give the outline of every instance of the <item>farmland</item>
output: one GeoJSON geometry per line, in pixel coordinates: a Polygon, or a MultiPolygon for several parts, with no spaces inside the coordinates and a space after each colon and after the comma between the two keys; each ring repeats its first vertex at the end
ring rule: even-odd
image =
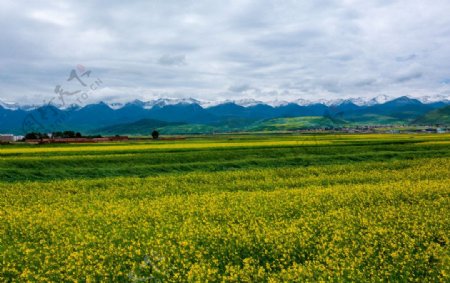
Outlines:
{"type": "Polygon", "coordinates": [[[189,138],[183,141],[171,141],[97,144],[11,145],[0,146],[0,250],[1,260],[0,281],[108,281],[153,282],[216,281],[237,282],[320,281],[390,281],[445,282],[450,280],[450,135],[233,135],[189,138]]]}

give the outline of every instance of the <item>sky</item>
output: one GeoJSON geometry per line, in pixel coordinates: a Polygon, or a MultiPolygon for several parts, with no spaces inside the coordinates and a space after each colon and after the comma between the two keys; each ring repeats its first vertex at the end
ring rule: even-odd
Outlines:
{"type": "Polygon", "coordinates": [[[0,8],[0,101],[44,104],[58,95],[57,87],[71,93],[86,93],[83,102],[104,101],[126,102],[136,99],[149,100],[163,97],[208,100],[258,99],[264,101],[306,99],[387,96],[450,96],[450,1],[446,0],[324,0],[270,1],[264,0],[210,1],[150,1],[77,1],[1,0],[0,8]],[[81,82],[76,79],[68,80],[73,69],[81,82]],[[98,87],[85,90],[92,82],[99,81],[98,87]]]}

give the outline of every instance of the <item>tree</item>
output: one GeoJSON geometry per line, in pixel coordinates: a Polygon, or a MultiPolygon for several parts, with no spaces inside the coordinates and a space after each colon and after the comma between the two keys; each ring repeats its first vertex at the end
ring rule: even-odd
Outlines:
{"type": "Polygon", "coordinates": [[[152,135],[153,139],[158,139],[159,135],[159,132],[156,130],[154,130],[151,135],[152,135]]]}
{"type": "Polygon", "coordinates": [[[29,139],[31,140],[38,139],[38,133],[31,132],[33,133],[28,133],[25,135],[25,139],[29,139]]]}
{"type": "Polygon", "coordinates": [[[66,138],[74,138],[75,136],[75,132],[73,131],[64,131],[63,133],[63,137],[66,138]]]}
{"type": "Polygon", "coordinates": [[[46,133],[32,132],[31,133],[27,133],[25,136],[25,139],[35,140],[36,139],[48,139],[49,137],[46,133]]]}

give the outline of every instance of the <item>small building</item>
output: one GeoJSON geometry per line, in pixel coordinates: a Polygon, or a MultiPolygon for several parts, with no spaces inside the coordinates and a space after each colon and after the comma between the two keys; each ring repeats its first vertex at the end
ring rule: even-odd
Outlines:
{"type": "Polygon", "coordinates": [[[9,134],[0,134],[0,142],[13,142],[15,141],[14,136],[15,135],[9,134]]]}

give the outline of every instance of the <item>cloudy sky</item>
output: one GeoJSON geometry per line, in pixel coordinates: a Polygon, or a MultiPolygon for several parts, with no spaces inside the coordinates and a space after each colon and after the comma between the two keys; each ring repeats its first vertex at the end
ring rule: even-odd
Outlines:
{"type": "Polygon", "coordinates": [[[101,78],[102,87],[89,93],[89,100],[128,101],[135,99],[149,100],[160,97],[182,98],[191,97],[207,100],[254,98],[262,100],[280,100],[322,98],[338,98],[386,94],[390,96],[449,95],[450,88],[450,1],[446,0],[330,0],[264,1],[260,0],[214,1],[115,1],[39,1],[1,0],[0,5],[0,101],[36,103],[55,97],[55,86],[59,85],[67,91],[81,90],[81,85],[75,80],[67,81],[73,68],[80,75],[90,69],[90,76],[79,77],[84,82],[101,78]]]}

